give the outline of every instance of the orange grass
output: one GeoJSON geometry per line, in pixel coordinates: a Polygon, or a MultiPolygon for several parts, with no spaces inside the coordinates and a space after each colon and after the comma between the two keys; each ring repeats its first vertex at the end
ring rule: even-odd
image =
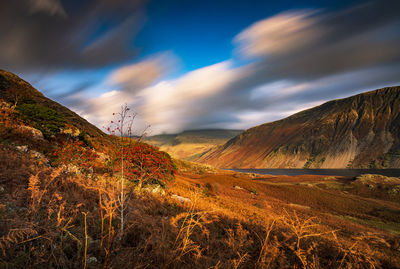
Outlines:
{"type": "MultiPolygon", "coordinates": [[[[205,172],[198,169],[192,173],[189,168],[168,185],[165,196],[141,191],[128,190],[130,198],[127,205],[126,224],[124,232],[119,240],[119,221],[117,212],[118,184],[112,176],[105,174],[88,176],[71,173],[38,164],[27,156],[0,145],[0,183],[5,192],[0,198],[0,268],[49,268],[216,268],[400,268],[400,260],[397,249],[400,244],[398,238],[383,231],[351,222],[333,215],[343,213],[370,218],[375,217],[367,211],[372,208],[383,208],[382,203],[338,192],[297,185],[292,182],[265,182],[253,179],[249,176],[220,171],[205,172]],[[174,198],[173,193],[190,199],[191,203],[182,203],[174,198]],[[334,196],[337,201],[323,201],[334,196]]],[[[396,216],[386,209],[385,218],[397,221],[396,216]]]]}

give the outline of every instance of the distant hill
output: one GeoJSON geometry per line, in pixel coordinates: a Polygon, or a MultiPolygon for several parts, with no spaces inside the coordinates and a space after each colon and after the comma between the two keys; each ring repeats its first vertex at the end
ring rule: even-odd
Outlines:
{"type": "Polygon", "coordinates": [[[247,130],[228,141],[223,145],[216,147],[199,157],[196,161],[213,165],[218,167],[233,168],[385,168],[400,168],[400,86],[384,88],[364,93],[347,98],[331,101],[316,107],[300,112],[281,120],[261,125],[247,130]]]}
{"type": "Polygon", "coordinates": [[[177,158],[188,160],[193,160],[206,151],[217,145],[223,144],[243,131],[241,130],[209,129],[204,129],[202,130],[190,130],[175,134],[164,134],[146,137],[145,142],[158,147],[163,151],[165,151],[177,158]]]}

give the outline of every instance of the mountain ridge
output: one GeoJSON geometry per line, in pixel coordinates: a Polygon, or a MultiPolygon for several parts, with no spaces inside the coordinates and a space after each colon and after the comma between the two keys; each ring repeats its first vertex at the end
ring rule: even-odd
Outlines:
{"type": "Polygon", "coordinates": [[[400,90],[399,86],[393,86],[363,93],[349,97],[330,101],[316,107],[301,111],[286,118],[272,122],[259,125],[246,130],[223,145],[209,150],[199,157],[196,161],[226,168],[396,168],[400,167],[400,162],[396,152],[400,149],[400,90]]]}

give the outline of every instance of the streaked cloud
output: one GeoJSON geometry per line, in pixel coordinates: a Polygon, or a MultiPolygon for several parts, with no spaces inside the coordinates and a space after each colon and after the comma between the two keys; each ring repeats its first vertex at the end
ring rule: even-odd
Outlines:
{"type": "Polygon", "coordinates": [[[131,62],[137,53],[132,44],[143,22],[145,0],[96,0],[80,1],[58,0],[21,0],[17,1],[7,1],[0,7],[0,61],[4,69],[20,73],[32,73],[51,72],[68,69],[83,69],[103,67],[109,65],[131,62]]]}
{"type": "Polygon", "coordinates": [[[270,55],[272,56],[280,54],[288,53],[298,48],[315,41],[322,33],[323,29],[317,26],[317,19],[312,17],[314,12],[308,11],[297,11],[293,12],[286,12],[261,21],[257,22],[237,35],[234,41],[239,44],[240,51],[244,56],[251,57],[256,57],[270,55]]]}
{"type": "Polygon", "coordinates": [[[181,62],[172,41],[164,51],[148,56],[140,61],[134,58],[140,52],[134,45],[134,40],[143,24],[145,0],[100,0],[78,1],[56,0],[21,0],[11,1],[0,10],[0,60],[3,68],[13,71],[48,71],[54,73],[60,70],[70,70],[58,75],[58,83],[52,83],[48,92],[98,126],[106,125],[112,115],[125,103],[139,113],[138,124],[139,130],[148,124],[152,125],[153,134],[163,132],[175,132],[187,129],[212,128],[246,128],[280,118],[331,99],[345,97],[364,91],[400,83],[400,18],[398,14],[400,2],[395,0],[371,1],[338,10],[320,9],[292,10],[281,12],[258,21],[240,31],[231,39],[234,45],[233,58],[181,74],[178,78],[173,71],[181,71],[181,62]],[[68,81],[70,77],[78,78],[74,83],[68,81]]]}
{"type": "MultiPolygon", "coordinates": [[[[198,117],[207,116],[207,111],[202,107],[200,103],[211,99],[217,94],[222,94],[234,80],[237,75],[235,70],[231,68],[231,62],[223,62],[193,71],[176,80],[168,81],[163,81],[152,87],[145,89],[140,95],[143,101],[143,105],[139,108],[143,117],[147,122],[151,123],[155,132],[160,131],[168,131],[181,130],[195,123],[194,118],[198,117]]],[[[210,118],[205,121],[210,121],[215,119],[210,118]]]]}
{"type": "Polygon", "coordinates": [[[138,63],[120,67],[107,78],[108,85],[117,89],[86,101],[84,113],[98,125],[107,120],[114,111],[118,110],[121,104],[126,103],[138,112],[143,125],[151,123],[153,133],[181,131],[187,129],[212,128],[247,128],[270,121],[276,120],[296,112],[335,98],[345,97],[368,90],[400,83],[400,40],[399,27],[400,19],[394,12],[397,2],[389,1],[384,4],[380,2],[374,2],[340,11],[331,12],[306,10],[285,12],[255,23],[242,31],[233,40],[242,56],[251,59],[250,63],[242,64],[233,59],[195,70],[173,80],[163,79],[167,70],[174,67],[174,59],[158,55],[138,63]]]}
{"type": "MultiPolygon", "coordinates": [[[[164,60],[173,58],[157,57],[137,64],[123,67],[113,72],[106,81],[113,83],[117,86],[122,86],[121,90],[113,90],[105,93],[98,97],[88,99],[81,95],[73,97],[75,101],[75,109],[80,111],[80,113],[99,126],[108,122],[113,112],[119,111],[121,104],[129,104],[134,110],[138,112],[142,122],[137,123],[142,127],[148,124],[152,124],[152,131],[156,133],[164,131],[172,132],[176,130],[181,130],[192,123],[194,117],[199,117],[203,114],[208,113],[197,103],[202,100],[206,102],[216,94],[229,88],[229,84],[237,77],[236,70],[231,69],[231,62],[225,62],[220,63],[190,72],[178,79],[162,81],[158,81],[159,75],[158,71],[163,69],[163,66],[170,66],[177,61],[173,60],[167,64],[164,60]],[[149,85],[145,88],[141,88],[137,85],[149,85]]],[[[213,120],[210,118],[205,121],[213,120]]]]}
{"type": "Polygon", "coordinates": [[[165,53],[160,55],[155,56],[141,62],[129,65],[123,66],[112,72],[108,79],[111,84],[121,86],[124,91],[128,91],[132,93],[138,90],[141,90],[149,86],[156,81],[169,74],[176,68],[177,61],[174,56],[168,53],[165,53]]]}

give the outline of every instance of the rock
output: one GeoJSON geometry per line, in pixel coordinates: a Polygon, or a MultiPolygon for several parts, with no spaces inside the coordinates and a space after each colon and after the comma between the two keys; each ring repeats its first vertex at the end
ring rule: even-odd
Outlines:
{"type": "Polygon", "coordinates": [[[287,205],[289,206],[302,209],[311,209],[311,207],[298,204],[290,203],[287,205]]]}
{"type": "Polygon", "coordinates": [[[238,186],[234,186],[234,189],[240,190],[244,190],[242,187],[238,186]]]}
{"type": "Polygon", "coordinates": [[[79,175],[81,175],[82,174],[78,166],[69,164],[66,167],[64,164],[63,170],[64,172],[69,173],[73,173],[79,175]]]}
{"type": "Polygon", "coordinates": [[[171,198],[175,199],[181,202],[181,203],[185,203],[186,202],[190,203],[192,201],[188,198],[187,198],[177,195],[173,194],[172,196],[171,194],[171,198]]]}
{"type": "Polygon", "coordinates": [[[24,146],[16,146],[16,148],[18,151],[26,153],[28,150],[28,146],[26,145],[22,145],[24,146]]]}
{"type": "Polygon", "coordinates": [[[90,257],[87,259],[87,263],[92,264],[99,262],[98,261],[96,257],[90,257]]]}
{"type": "Polygon", "coordinates": [[[44,139],[43,135],[41,131],[35,128],[28,126],[23,125],[18,127],[21,132],[25,132],[30,134],[31,135],[33,139],[38,140],[44,140],[44,139]]]}
{"type": "Polygon", "coordinates": [[[151,185],[149,186],[148,186],[144,188],[143,187],[143,191],[144,191],[154,194],[158,194],[162,196],[165,195],[165,191],[161,186],[157,185],[151,185]]]}
{"type": "Polygon", "coordinates": [[[30,151],[31,157],[38,159],[41,159],[46,157],[41,153],[33,150],[32,150],[30,151]]]}
{"type": "Polygon", "coordinates": [[[109,155],[105,154],[104,153],[95,151],[95,152],[97,155],[98,160],[102,162],[106,162],[106,161],[110,160],[110,159],[109,155]]]}
{"type": "Polygon", "coordinates": [[[158,184],[152,191],[152,193],[163,195],[165,194],[165,192],[158,184]]]}
{"type": "Polygon", "coordinates": [[[9,109],[13,106],[9,103],[7,102],[5,102],[0,100],[0,109],[4,110],[9,109]]]}
{"type": "Polygon", "coordinates": [[[71,136],[78,137],[81,132],[81,131],[73,126],[69,125],[67,126],[65,127],[67,128],[62,128],[60,131],[60,133],[67,134],[71,136]]]}

